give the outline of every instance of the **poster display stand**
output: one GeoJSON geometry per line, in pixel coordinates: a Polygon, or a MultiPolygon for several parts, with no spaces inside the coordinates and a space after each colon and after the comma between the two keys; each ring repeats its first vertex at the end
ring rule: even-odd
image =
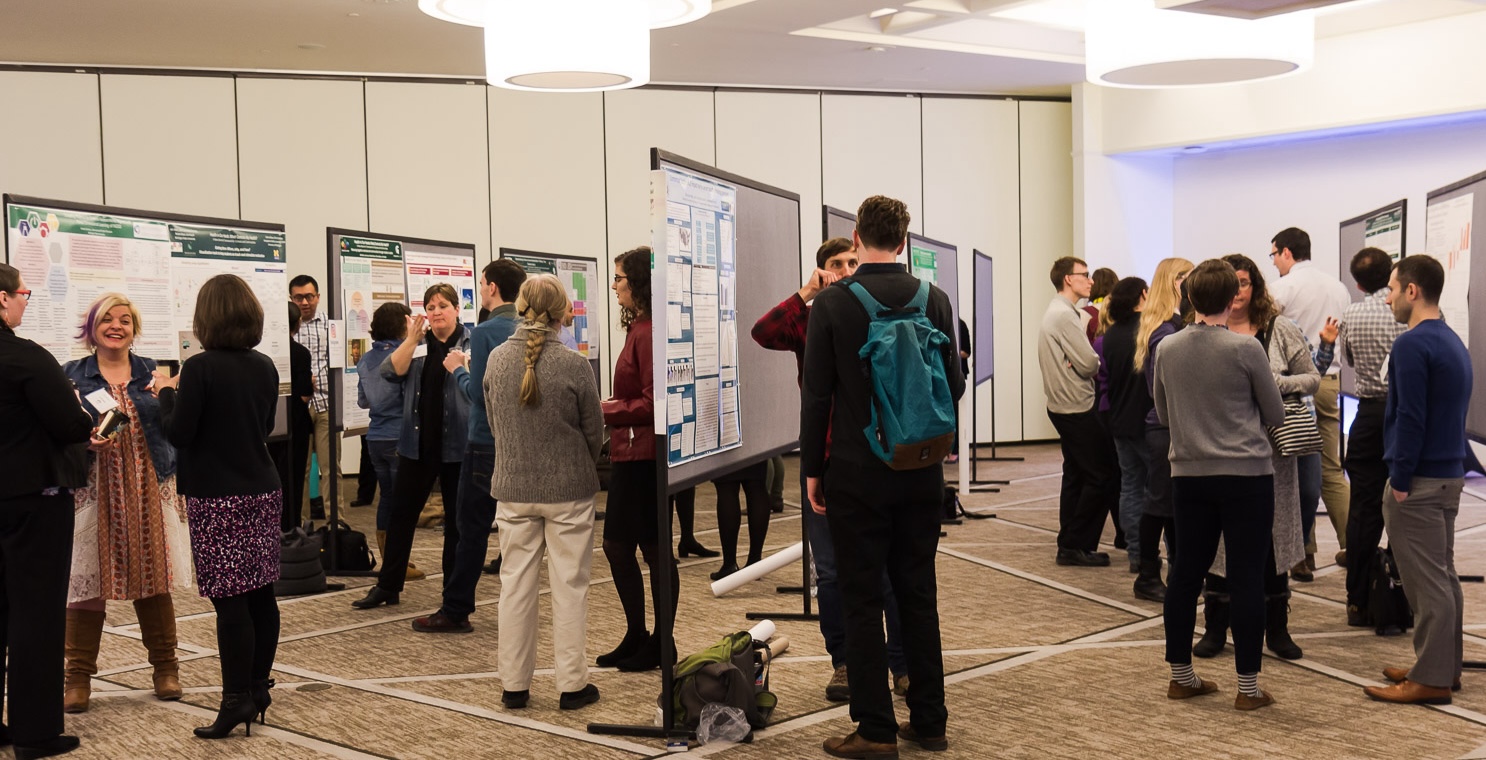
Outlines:
{"type": "Polygon", "coordinates": [[[502,247],[498,252],[498,258],[511,260],[521,266],[528,275],[549,274],[556,276],[563,285],[572,305],[572,324],[564,329],[572,339],[575,349],[588,360],[594,372],[597,387],[603,388],[604,365],[599,336],[607,322],[607,284],[603,280],[600,262],[595,258],[547,253],[502,247]]]}

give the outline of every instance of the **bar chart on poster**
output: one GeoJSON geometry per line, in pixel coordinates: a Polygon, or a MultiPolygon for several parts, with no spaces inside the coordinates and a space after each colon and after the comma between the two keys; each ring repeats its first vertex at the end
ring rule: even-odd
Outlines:
{"type": "Polygon", "coordinates": [[[572,347],[587,359],[594,370],[596,380],[602,388],[601,374],[603,369],[599,332],[593,327],[606,325],[607,290],[601,278],[599,262],[596,258],[545,253],[501,247],[498,258],[510,260],[519,265],[528,274],[550,274],[557,277],[564,287],[572,306],[572,322],[564,328],[564,342],[571,338],[572,347]]]}

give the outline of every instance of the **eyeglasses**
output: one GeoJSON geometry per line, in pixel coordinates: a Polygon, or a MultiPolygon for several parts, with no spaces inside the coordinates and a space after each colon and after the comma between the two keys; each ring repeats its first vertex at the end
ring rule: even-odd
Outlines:
{"type": "Polygon", "coordinates": [[[22,290],[8,291],[13,295],[18,296],[23,298],[28,302],[30,298],[33,291],[28,289],[26,290],[22,290]]]}
{"type": "Polygon", "coordinates": [[[627,280],[629,277],[622,275],[613,275],[613,282],[616,284],[623,280],[627,280]]]}
{"type": "Polygon", "coordinates": [[[1087,278],[1091,275],[1087,270],[1082,272],[1072,272],[1067,276],[1074,277],[1083,277],[1087,278]]]}
{"type": "Polygon", "coordinates": [[[312,303],[319,300],[319,294],[309,293],[311,294],[301,294],[291,295],[290,300],[296,303],[312,303]]]}

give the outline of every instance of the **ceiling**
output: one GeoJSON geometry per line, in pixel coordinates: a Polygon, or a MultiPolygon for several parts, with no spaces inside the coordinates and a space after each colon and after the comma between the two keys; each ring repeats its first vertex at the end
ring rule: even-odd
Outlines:
{"type": "MultiPolygon", "coordinates": [[[[1064,96],[1083,78],[1081,30],[995,16],[1029,0],[714,0],[714,13],[698,22],[652,32],[652,80],[657,83],[826,89],[1064,96]],[[871,19],[873,12],[890,5],[900,12],[871,19]]],[[[0,63],[479,78],[484,68],[480,30],[439,21],[418,12],[416,0],[6,0],[0,4],[0,63]]],[[[1353,0],[1318,15],[1318,37],[1341,35],[1468,12],[1486,12],[1486,0],[1353,0]]],[[[1086,0],[1054,0],[1077,9],[1086,0]]]]}

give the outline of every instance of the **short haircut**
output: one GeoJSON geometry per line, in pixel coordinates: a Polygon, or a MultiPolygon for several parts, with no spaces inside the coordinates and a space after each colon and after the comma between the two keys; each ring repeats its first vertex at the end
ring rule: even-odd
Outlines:
{"type": "Polygon", "coordinates": [[[1101,267],[1093,272],[1091,289],[1090,300],[1097,300],[1108,296],[1120,278],[1112,269],[1101,267]]]}
{"type": "Polygon", "coordinates": [[[1406,256],[1393,266],[1393,271],[1396,272],[1400,287],[1405,288],[1411,283],[1420,289],[1423,300],[1430,305],[1438,304],[1444,286],[1445,274],[1443,267],[1437,259],[1427,255],[1406,256]]]}
{"type": "Polygon", "coordinates": [[[508,259],[496,259],[486,266],[483,271],[484,282],[495,284],[502,301],[510,303],[515,301],[519,294],[521,286],[526,279],[527,275],[524,269],[518,264],[508,259]]]}
{"type": "Polygon", "coordinates": [[[1060,291],[1064,288],[1064,278],[1073,273],[1074,268],[1078,265],[1088,266],[1083,260],[1075,257],[1067,256],[1056,259],[1050,271],[1050,280],[1055,290],[1060,291]]]}
{"type": "Polygon", "coordinates": [[[1360,250],[1352,259],[1350,265],[1350,272],[1358,286],[1368,293],[1372,293],[1387,287],[1393,264],[1391,256],[1380,248],[1368,247],[1360,250]]]}
{"type": "Polygon", "coordinates": [[[1206,316],[1221,314],[1229,308],[1239,289],[1239,284],[1234,267],[1226,261],[1219,259],[1209,259],[1199,264],[1188,276],[1185,281],[1190,302],[1197,313],[1206,316]]]}
{"type": "Polygon", "coordinates": [[[460,308],[460,300],[458,294],[453,286],[448,283],[437,283],[428,287],[424,294],[423,303],[426,311],[430,302],[436,297],[440,297],[447,301],[451,306],[457,310],[460,308]]]}
{"type": "Polygon", "coordinates": [[[246,282],[236,275],[222,274],[213,277],[203,284],[197,294],[197,301],[193,317],[193,330],[204,349],[243,350],[250,349],[261,343],[264,323],[264,313],[261,304],[246,282]]]}
{"type": "Polygon", "coordinates": [[[301,312],[298,306],[292,301],[287,301],[289,308],[289,330],[291,334],[297,332],[302,320],[301,312]]]}
{"type": "Polygon", "coordinates": [[[880,250],[894,250],[903,244],[906,238],[911,218],[906,206],[902,201],[877,194],[864,200],[858,209],[857,216],[856,230],[865,246],[880,250]]]}
{"type": "Polygon", "coordinates": [[[1283,230],[1271,240],[1277,252],[1289,249],[1293,257],[1297,261],[1311,260],[1311,243],[1310,236],[1305,231],[1295,227],[1290,227],[1283,230]]]}
{"type": "Polygon", "coordinates": [[[306,274],[301,274],[292,278],[289,284],[291,291],[296,288],[303,287],[307,285],[313,287],[316,294],[320,294],[320,289],[317,281],[313,276],[306,274]]]}
{"type": "Polygon", "coordinates": [[[828,260],[833,257],[850,250],[854,244],[851,239],[843,237],[835,237],[822,243],[816,253],[816,268],[824,269],[828,260]]]}
{"type": "Polygon", "coordinates": [[[126,296],[120,293],[110,292],[102,295],[92,302],[85,315],[77,336],[80,342],[91,351],[97,349],[94,333],[104,316],[115,308],[120,306],[127,307],[132,321],[134,336],[139,335],[143,330],[140,313],[135,304],[126,296]]]}
{"type": "Polygon", "coordinates": [[[1128,277],[1118,281],[1111,290],[1105,307],[1112,323],[1119,323],[1135,317],[1142,295],[1148,288],[1146,281],[1138,277],[1128,277]]]}
{"type": "Polygon", "coordinates": [[[20,272],[15,268],[7,264],[0,263],[0,291],[9,292],[13,292],[20,288],[20,272]]]}
{"type": "Polygon", "coordinates": [[[406,318],[411,315],[411,309],[405,304],[399,301],[395,301],[382,304],[376,309],[371,320],[370,335],[373,341],[392,340],[400,340],[406,336],[406,318]]]}

